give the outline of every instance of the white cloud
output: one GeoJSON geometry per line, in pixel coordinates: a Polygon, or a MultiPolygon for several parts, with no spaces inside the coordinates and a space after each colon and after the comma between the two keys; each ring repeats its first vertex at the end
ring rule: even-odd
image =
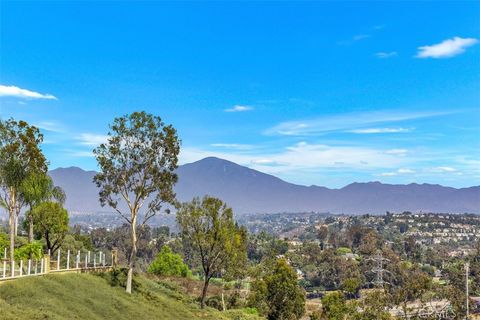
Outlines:
{"type": "Polygon", "coordinates": [[[253,149],[253,147],[252,145],[244,144],[223,143],[215,143],[210,145],[213,147],[229,149],[240,150],[248,150],[253,149]]]}
{"type": "Polygon", "coordinates": [[[428,46],[424,46],[418,47],[417,58],[446,58],[453,57],[460,54],[464,53],[467,48],[476,44],[478,40],[474,38],[469,38],[453,37],[455,38],[445,40],[440,43],[428,46]]]}
{"type": "Polygon", "coordinates": [[[390,176],[395,176],[398,174],[395,172],[384,172],[386,173],[382,173],[379,175],[387,177],[390,176]]]}
{"type": "Polygon", "coordinates": [[[251,161],[252,164],[264,165],[268,165],[275,164],[275,161],[271,159],[256,159],[251,161]]]}
{"type": "Polygon", "coordinates": [[[62,133],[66,131],[62,125],[52,121],[42,121],[40,122],[34,123],[34,127],[35,125],[36,127],[44,130],[58,133],[62,133]]]}
{"type": "Polygon", "coordinates": [[[0,85],[0,97],[5,97],[9,96],[14,97],[28,99],[45,99],[58,100],[56,97],[50,94],[43,94],[14,86],[10,86],[0,85]]]}
{"type": "Polygon", "coordinates": [[[376,57],[381,58],[390,58],[396,56],[397,56],[397,52],[396,51],[393,51],[389,52],[379,52],[375,54],[376,57]]]}
{"type": "Polygon", "coordinates": [[[386,154],[402,156],[404,156],[408,154],[408,150],[404,149],[392,149],[385,151],[386,154]]]}
{"type": "Polygon", "coordinates": [[[414,170],[407,168],[401,168],[396,171],[400,174],[408,174],[415,173],[415,170],[414,170]]]}
{"type": "Polygon", "coordinates": [[[282,135],[297,136],[321,134],[326,132],[343,131],[349,131],[357,129],[361,129],[367,126],[411,120],[445,115],[454,113],[451,111],[419,111],[415,112],[393,111],[373,111],[369,112],[364,112],[350,113],[331,116],[327,116],[305,120],[297,121],[289,121],[280,123],[277,125],[264,131],[265,135],[282,135]]]}
{"type": "Polygon", "coordinates": [[[413,130],[410,128],[366,128],[364,129],[358,129],[347,131],[349,132],[359,134],[369,134],[388,133],[403,133],[410,132],[413,130]]]}
{"type": "Polygon", "coordinates": [[[433,171],[438,172],[457,172],[457,169],[456,169],[452,167],[444,166],[441,166],[433,168],[433,171]]]}
{"type": "Polygon", "coordinates": [[[81,133],[76,139],[80,141],[80,144],[88,146],[92,146],[94,147],[106,142],[107,142],[108,139],[108,135],[103,135],[88,133],[81,133]]]}
{"type": "Polygon", "coordinates": [[[223,111],[228,112],[243,112],[253,110],[253,108],[252,106],[240,105],[236,105],[231,108],[226,109],[223,111]]]}
{"type": "Polygon", "coordinates": [[[213,156],[220,158],[225,159],[271,174],[298,173],[308,170],[317,170],[321,168],[349,168],[357,170],[366,170],[390,168],[397,168],[408,164],[411,160],[393,155],[386,154],[384,150],[365,147],[349,146],[336,146],[317,144],[310,144],[305,142],[301,142],[276,152],[267,153],[245,154],[211,151],[185,147],[181,151],[180,158],[182,163],[187,163],[196,161],[206,157],[213,156]]]}
{"type": "Polygon", "coordinates": [[[380,176],[388,177],[391,176],[396,176],[404,174],[412,174],[416,172],[417,171],[407,168],[401,168],[397,170],[392,172],[385,172],[380,174],[380,176]]]}

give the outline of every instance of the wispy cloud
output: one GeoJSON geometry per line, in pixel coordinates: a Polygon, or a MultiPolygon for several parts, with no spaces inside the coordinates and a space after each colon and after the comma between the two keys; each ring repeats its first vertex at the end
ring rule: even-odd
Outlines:
{"type": "Polygon", "coordinates": [[[76,137],[76,139],[83,145],[90,146],[94,147],[106,142],[107,142],[108,138],[108,135],[104,135],[88,133],[83,133],[76,137]]]}
{"type": "Polygon", "coordinates": [[[478,43],[478,39],[474,38],[469,38],[453,37],[455,38],[445,40],[437,44],[418,47],[417,58],[446,58],[453,57],[460,54],[464,53],[467,48],[474,45],[478,43]]]}
{"type": "Polygon", "coordinates": [[[337,44],[340,45],[349,45],[354,43],[355,42],[356,42],[370,38],[372,36],[369,34],[356,34],[358,35],[354,35],[351,39],[338,41],[337,44]]]}
{"type": "Polygon", "coordinates": [[[251,161],[251,164],[254,165],[265,165],[269,166],[274,165],[279,165],[279,163],[275,162],[276,161],[271,159],[265,158],[261,158],[259,159],[255,159],[251,161]]]}
{"type": "Polygon", "coordinates": [[[384,172],[386,173],[382,173],[379,175],[386,177],[392,176],[396,176],[399,174],[396,172],[384,172]]]}
{"type": "Polygon", "coordinates": [[[65,132],[65,128],[60,124],[56,122],[52,121],[42,121],[34,123],[34,126],[43,130],[59,133],[61,133],[65,132]]]}
{"type": "Polygon", "coordinates": [[[378,52],[374,55],[377,57],[382,59],[389,58],[397,56],[397,52],[396,51],[392,51],[390,52],[378,52]]]}
{"type": "Polygon", "coordinates": [[[410,128],[367,128],[363,129],[359,129],[349,130],[348,132],[352,133],[361,134],[372,134],[391,133],[403,133],[410,132],[414,129],[410,128]]]}
{"type": "Polygon", "coordinates": [[[73,150],[67,149],[63,151],[68,155],[68,156],[82,158],[89,158],[94,157],[94,155],[92,151],[73,150]]]}
{"type": "Polygon", "coordinates": [[[408,150],[404,149],[392,149],[385,151],[386,154],[402,156],[406,156],[408,154],[408,150]]]}
{"type": "Polygon", "coordinates": [[[415,170],[407,168],[401,168],[397,170],[396,171],[388,172],[381,173],[380,176],[382,176],[386,177],[402,175],[407,174],[412,174],[416,172],[415,170]]]}
{"type": "Polygon", "coordinates": [[[263,172],[271,173],[300,172],[307,170],[317,170],[321,168],[333,168],[337,169],[346,168],[351,168],[356,170],[371,169],[397,168],[408,164],[410,160],[396,155],[386,153],[385,150],[367,147],[351,146],[339,146],[319,144],[312,144],[305,142],[299,142],[283,149],[277,151],[265,153],[261,152],[255,154],[219,152],[186,147],[182,149],[180,156],[182,163],[186,163],[196,161],[209,156],[213,156],[225,159],[244,165],[255,168],[263,172]]]}
{"type": "Polygon", "coordinates": [[[415,173],[415,170],[407,168],[401,168],[397,170],[398,173],[403,174],[410,174],[415,173]]]}
{"type": "Polygon", "coordinates": [[[242,105],[236,105],[231,108],[226,109],[223,111],[228,112],[243,112],[253,110],[253,108],[252,106],[242,105]]]}
{"type": "Polygon", "coordinates": [[[43,99],[58,100],[56,97],[50,94],[43,94],[33,91],[13,86],[0,85],[0,97],[14,97],[26,99],[43,99]]]}
{"type": "Polygon", "coordinates": [[[411,120],[445,115],[455,113],[452,111],[419,111],[415,112],[391,111],[371,111],[373,112],[352,113],[328,116],[298,121],[291,121],[283,122],[275,126],[264,131],[265,135],[275,135],[298,136],[321,134],[326,132],[343,131],[349,131],[358,129],[362,129],[367,126],[411,120]]]}
{"type": "Polygon", "coordinates": [[[447,166],[438,166],[440,167],[436,167],[432,169],[432,171],[437,172],[449,172],[449,173],[453,172],[457,172],[458,170],[455,168],[447,166]]]}
{"type": "Polygon", "coordinates": [[[355,41],[358,41],[369,38],[372,36],[369,34],[357,34],[359,35],[355,35],[352,39],[355,41]]]}
{"type": "Polygon", "coordinates": [[[253,149],[253,147],[252,145],[244,144],[223,143],[215,143],[210,145],[213,147],[229,149],[240,150],[248,150],[253,149]]]}

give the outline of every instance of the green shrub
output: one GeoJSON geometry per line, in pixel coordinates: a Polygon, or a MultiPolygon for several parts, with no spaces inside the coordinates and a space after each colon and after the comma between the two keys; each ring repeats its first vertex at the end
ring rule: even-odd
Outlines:
{"type": "Polygon", "coordinates": [[[14,254],[15,260],[26,260],[31,258],[32,259],[40,259],[42,258],[42,254],[43,246],[40,242],[36,241],[32,241],[34,242],[28,243],[16,249],[15,250],[14,254]]]}
{"type": "Polygon", "coordinates": [[[9,242],[8,235],[4,233],[0,233],[0,252],[3,258],[4,249],[9,247],[9,242]]]}
{"type": "Polygon", "coordinates": [[[352,253],[352,250],[349,248],[345,247],[341,247],[337,249],[336,252],[339,255],[344,255],[350,253],[352,253]]]}
{"type": "Polygon", "coordinates": [[[210,296],[206,301],[206,305],[212,308],[214,308],[221,311],[223,310],[223,306],[221,297],[219,296],[210,296]]]}
{"type": "Polygon", "coordinates": [[[171,249],[167,246],[163,246],[161,250],[155,259],[150,265],[148,269],[148,272],[158,275],[167,276],[178,276],[187,277],[191,276],[191,272],[188,267],[183,261],[180,255],[173,253],[171,249]]]}
{"type": "Polygon", "coordinates": [[[226,297],[226,302],[228,310],[229,309],[233,309],[238,308],[242,306],[242,303],[239,291],[234,291],[233,293],[226,297]]]}
{"type": "MultiPolygon", "coordinates": [[[[128,268],[118,268],[109,272],[99,273],[98,275],[103,278],[108,282],[110,286],[115,287],[119,287],[126,288],[127,276],[128,272],[128,268]]],[[[136,291],[140,288],[140,284],[135,280],[135,277],[133,277],[132,282],[132,291],[136,291]]]]}

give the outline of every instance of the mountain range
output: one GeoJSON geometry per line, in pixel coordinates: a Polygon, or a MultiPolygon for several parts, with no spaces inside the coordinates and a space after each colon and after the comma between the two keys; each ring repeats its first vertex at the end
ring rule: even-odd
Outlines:
{"type": "MultiPolygon", "coordinates": [[[[270,213],[281,212],[323,212],[353,214],[381,214],[387,211],[395,212],[410,211],[461,213],[480,213],[480,185],[461,189],[430,184],[416,184],[400,185],[384,184],[379,182],[353,183],[339,189],[331,189],[319,186],[306,186],[289,183],[278,178],[219,158],[210,157],[195,162],[179,166],[177,171],[179,180],[175,187],[178,201],[187,201],[196,196],[209,195],[219,197],[235,210],[236,214],[270,213]]],[[[49,172],[55,184],[63,188],[67,194],[66,209],[78,212],[106,212],[112,211],[109,207],[102,208],[98,201],[98,190],[92,180],[96,172],[73,167],[56,169],[49,172]]]]}

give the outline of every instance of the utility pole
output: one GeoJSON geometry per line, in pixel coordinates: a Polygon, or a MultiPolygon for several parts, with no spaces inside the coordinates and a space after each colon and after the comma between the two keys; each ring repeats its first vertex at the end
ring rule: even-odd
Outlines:
{"type": "Polygon", "coordinates": [[[466,315],[466,319],[468,320],[469,318],[469,262],[466,262],[465,265],[465,269],[466,275],[465,273],[466,279],[466,315]]]}

